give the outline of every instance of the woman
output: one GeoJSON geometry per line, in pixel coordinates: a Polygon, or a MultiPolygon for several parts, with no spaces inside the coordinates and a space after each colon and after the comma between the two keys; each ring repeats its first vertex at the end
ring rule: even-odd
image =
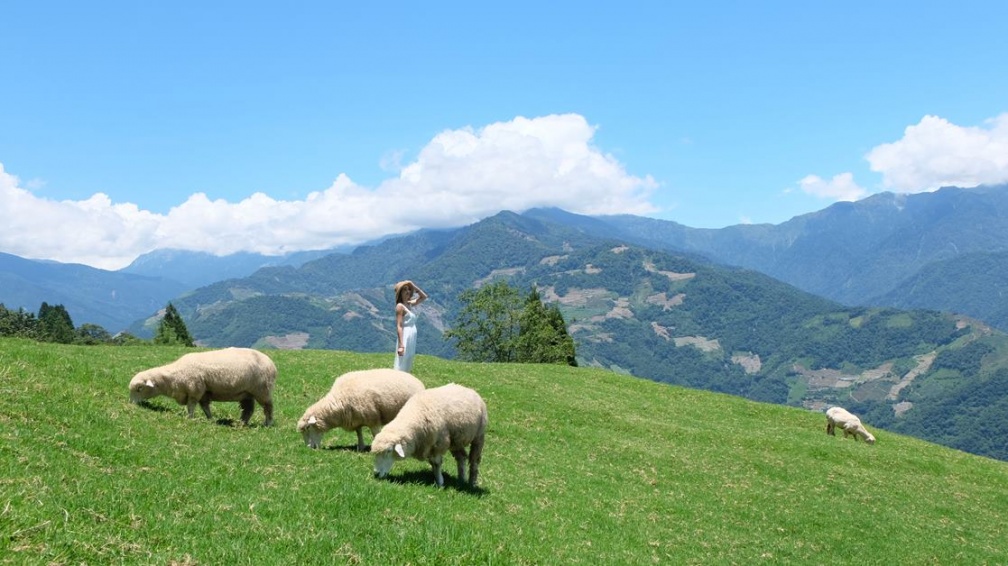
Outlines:
{"type": "Polygon", "coordinates": [[[397,341],[397,354],[394,361],[394,369],[411,372],[416,348],[416,315],[411,309],[427,299],[427,294],[410,280],[398,282],[395,286],[395,301],[397,341]]]}

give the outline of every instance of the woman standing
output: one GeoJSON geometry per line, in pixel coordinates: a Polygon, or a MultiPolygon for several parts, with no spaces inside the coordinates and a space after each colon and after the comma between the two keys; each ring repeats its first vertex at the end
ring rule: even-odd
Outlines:
{"type": "Polygon", "coordinates": [[[411,372],[416,349],[416,324],[417,316],[412,309],[428,298],[427,294],[410,280],[398,282],[395,286],[395,301],[397,341],[397,354],[394,361],[394,369],[411,372]]]}

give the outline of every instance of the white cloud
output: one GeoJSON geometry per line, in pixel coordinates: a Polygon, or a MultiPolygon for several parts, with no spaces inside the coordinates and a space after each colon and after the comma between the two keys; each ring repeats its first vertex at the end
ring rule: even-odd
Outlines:
{"type": "Polygon", "coordinates": [[[302,201],[281,201],[258,192],[237,203],[209,199],[204,193],[196,193],[164,215],[142,210],[132,203],[114,203],[102,192],[82,201],[56,201],[40,198],[21,187],[18,178],[0,170],[0,250],[25,257],[83,263],[108,269],[122,268],[140,254],[159,248],[179,248],[221,254],[248,251],[270,254],[358,243],[385,235],[411,231],[420,228],[465,225],[502,210],[523,211],[533,207],[554,206],[582,214],[649,213],[656,210],[649,200],[658,184],[650,177],[631,176],[615,158],[592,145],[595,129],[580,115],[567,114],[495,123],[479,129],[465,128],[438,133],[398,175],[373,189],[360,186],[341,173],[327,190],[312,192],[302,201]]]}
{"type": "Polygon", "coordinates": [[[815,175],[808,175],[799,181],[800,189],[806,193],[817,197],[839,201],[854,201],[867,195],[867,191],[855,183],[851,173],[847,172],[834,176],[831,180],[827,181],[815,175]]]}
{"type": "Polygon", "coordinates": [[[972,187],[983,184],[998,184],[1008,182],[1008,113],[985,121],[985,127],[962,127],[936,116],[924,116],[919,123],[906,128],[902,139],[875,147],[866,156],[872,170],[882,174],[884,187],[897,191],[910,193],[933,190],[945,186],[972,187]]]}

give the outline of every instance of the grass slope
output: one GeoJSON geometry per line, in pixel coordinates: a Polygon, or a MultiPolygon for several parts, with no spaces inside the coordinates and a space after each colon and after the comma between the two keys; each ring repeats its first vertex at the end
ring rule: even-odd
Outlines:
{"type": "Polygon", "coordinates": [[[184,409],[163,397],[147,408],[127,404],[127,382],[136,371],[173,360],[184,350],[161,347],[77,347],[0,338],[0,564],[236,564],[240,563],[455,564],[670,564],[750,563],[991,564],[1008,562],[1008,464],[881,431],[876,446],[825,436],[822,414],[670,386],[598,370],[553,366],[477,365],[420,356],[415,372],[429,387],[453,381],[477,388],[488,402],[490,422],[479,490],[455,488],[453,460],[448,459],[446,489],[435,489],[428,464],[412,460],[396,464],[388,481],[372,478],[370,455],[352,452],[353,433],[330,432],[321,451],[307,450],[294,427],[302,411],[326,391],[337,373],[387,364],[388,355],[319,351],[270,351],[280,371],[275,394],[278,427],[264,428],[258,406],[250,427],[237,426],[237,404],[215,403],[215,421],[184,419],[184,409]]]}

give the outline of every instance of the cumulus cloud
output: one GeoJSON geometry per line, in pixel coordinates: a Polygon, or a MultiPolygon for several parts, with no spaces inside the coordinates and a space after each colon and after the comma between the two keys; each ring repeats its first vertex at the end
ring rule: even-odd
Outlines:
{"type": "Polygon", "coordinates": [[[17,177],[0,170],[0,250],[26,257],[83,263],[108,269],[122,268],[140,254],[159,248],[175,248],[225,254],[243,251],[273,254],[310,249],[323,249],[427,227],[462,226],[502,210],[523,211],[533,207],[554,206],[582,214],[645,214],[656,211],[649,199],[658,184],[649,176],[633,176],[613,157],[592,145],[596,128],[579,115],[569,114],[530,118],[521,117],[476,129],[470,127],[440,132],[395,176],[372,188],[360,186],[341,173],[328,189],[310,193],[303,201],[282,201],[259,192],[235,203],[196,193],[164,215],[142,210],[132,203],[114,203],[102,192],[82,201],[57,201],[40,198],[22,187],[17,177]]]}
{"type": "Polygon", "coordinates": [[[882,174],[884,186],[895,191],[908,193],[934,190],[943,186],[973,187],[984,184],[998,184],[1008,182],[1008,113],[986,121],[983,127],[967,127],[959,126],[937,116],[927,115],[917,124],[908,126],[900,140],[875,147],[866,156],[872,170],[882,174]]]}
{"type": "Polygon", "coordinates": [[[837,175],[827,181],[815,175],[808,175],[799,181],[800,189],[806,193],[817,197],[839,201],[852,201],[857,200],[867,195],[867,190],[859,186],[854,182],[852,173],[846,172],[837,175]]]}

